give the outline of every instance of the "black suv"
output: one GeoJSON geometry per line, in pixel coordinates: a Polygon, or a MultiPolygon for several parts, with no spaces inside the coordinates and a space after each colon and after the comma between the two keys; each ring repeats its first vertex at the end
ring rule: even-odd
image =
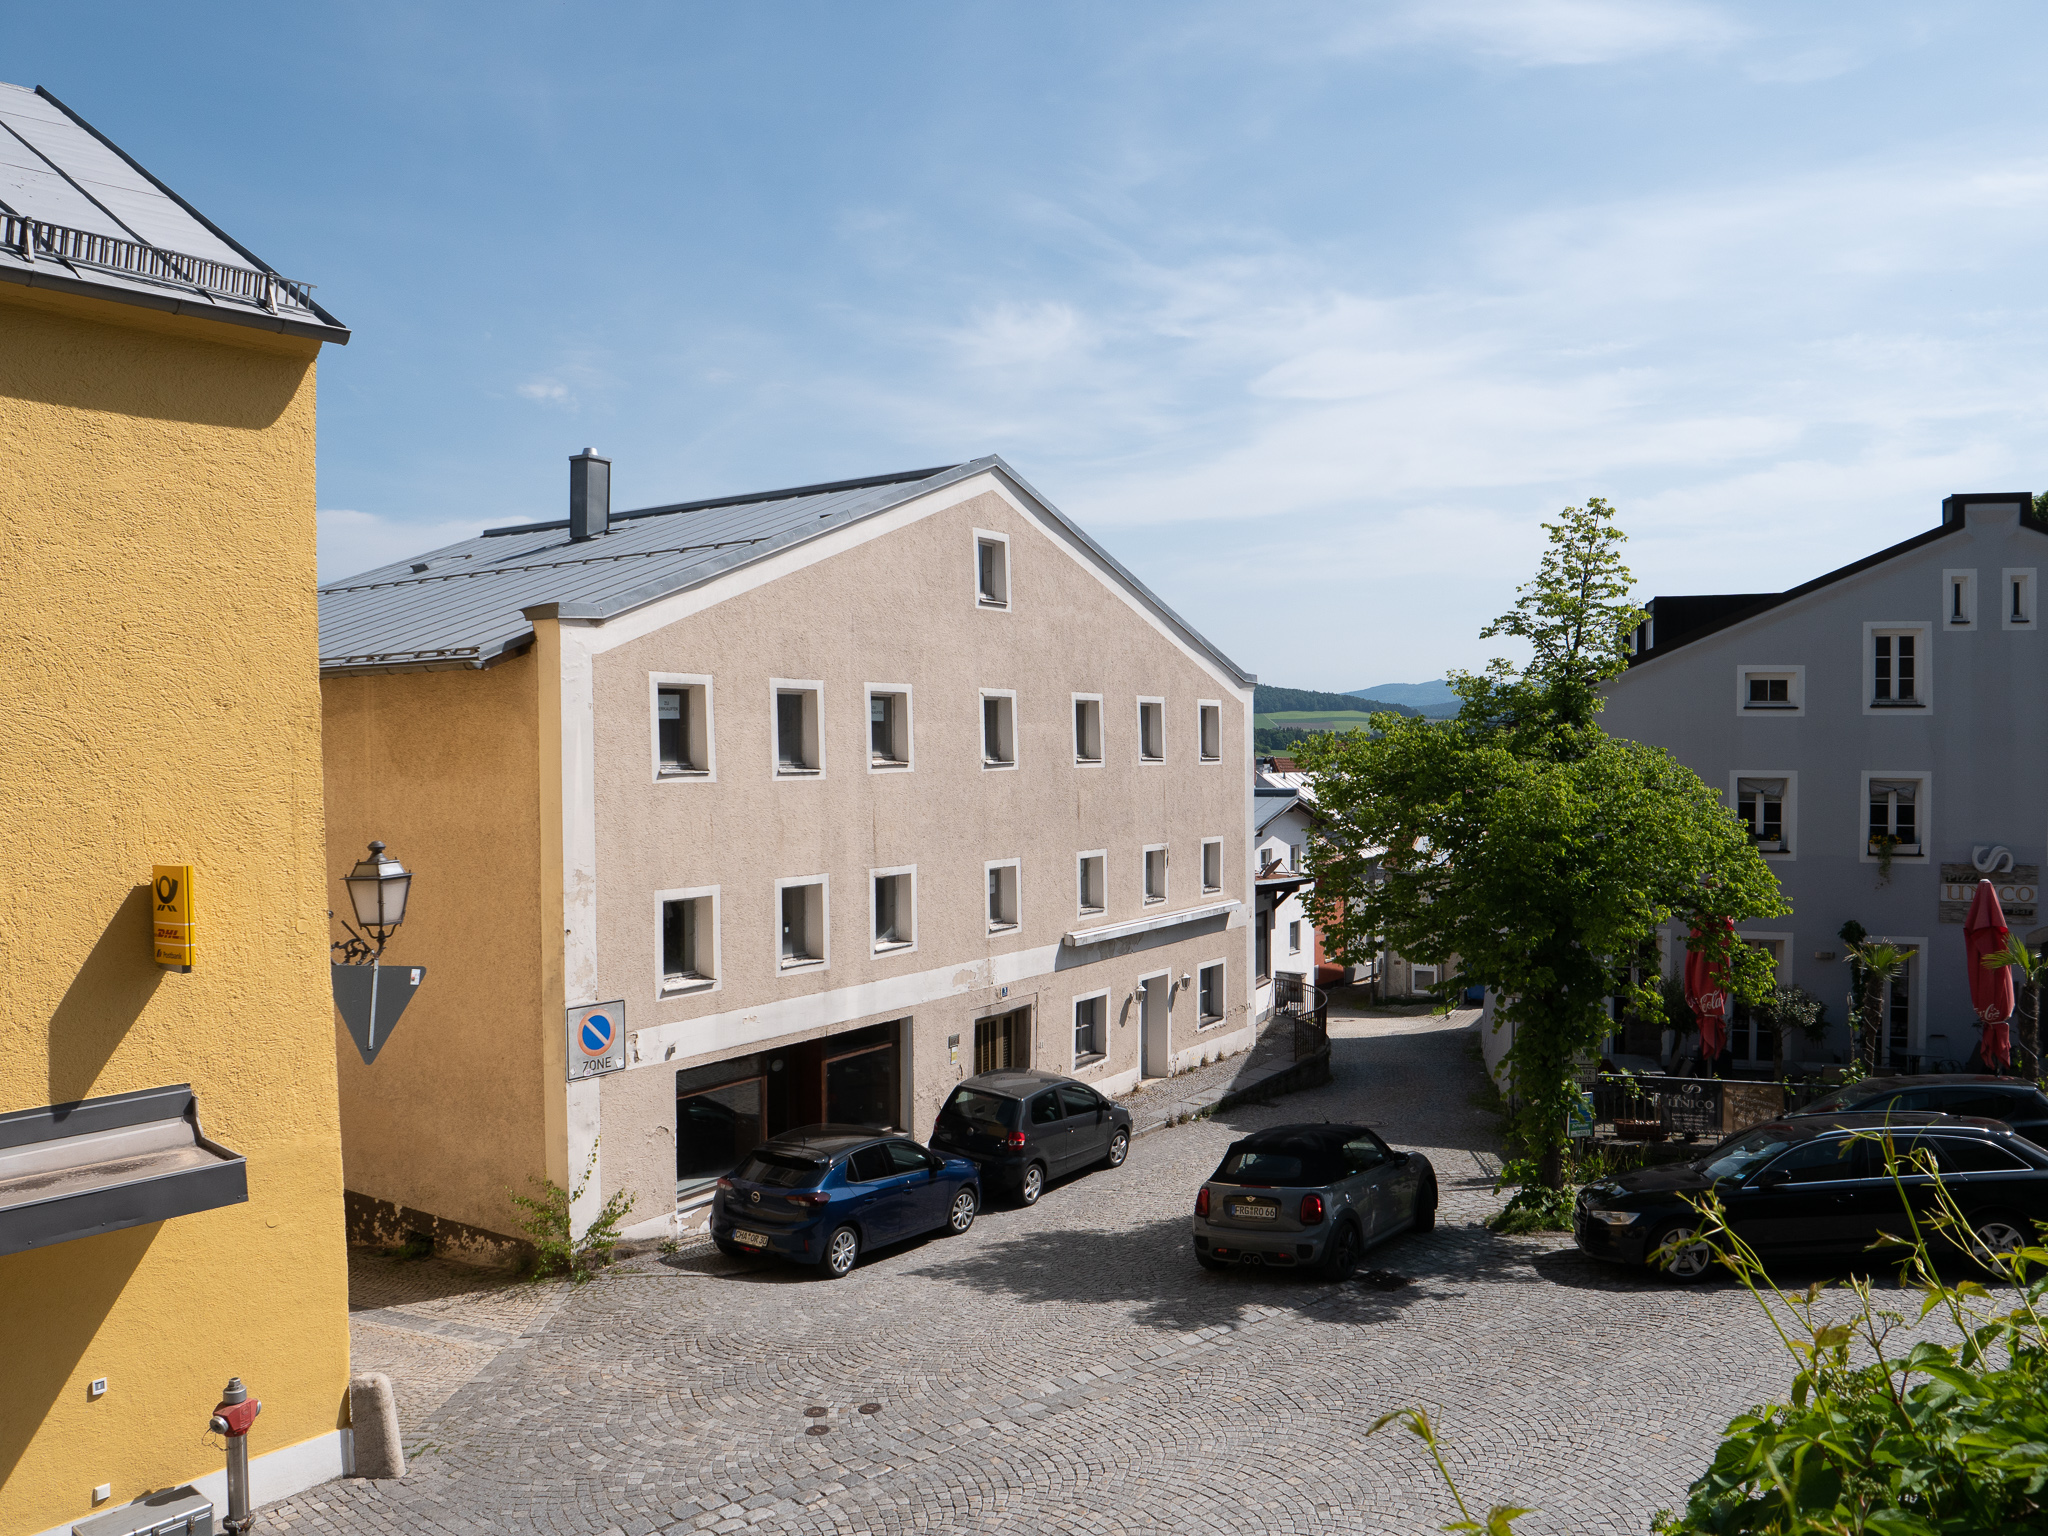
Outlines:
{"type": "Polygon", "coordinates": [[[929,1145],[942,1154],[967,1158],[978,1166],[985,1189],[1001,1189],[1028,1206],[1037,1202],[1049,1178],[1094,1165],[1120,1167],[1128,1152],[1131,1121],[1130,1113],[1084,1084],[1030,1068],[981,1073],[960,1083],[942,1106],[929,1145]]]}
{"type": "Polygon", "coordinates": [[[1838,1089],[1794,1113],[1798,1115],[1832,1115],[1846,1113],[1936,1113],[2001,1121],[2035,1144],[2048,1148],[2048,1100],[2031,1081],[1981,1074],[1935,1074],[1867,1079],[1838,1089]]]}

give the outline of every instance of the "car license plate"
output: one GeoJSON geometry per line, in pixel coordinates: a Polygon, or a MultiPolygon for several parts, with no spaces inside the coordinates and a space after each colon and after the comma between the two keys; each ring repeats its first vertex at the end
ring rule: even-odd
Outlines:
{"type": "Polygon", "coordinates": [[[1233,1204],[1230,1208],[1231,1216],[1242,1219],[1274,1219],[1277,1215],[1277,1207],[1263,1204],[1233,1204]]]}
{"type": "Polygon", "coordinates": [[[734,1241],[745,1246],[760,1248],[767,1246],[770,1240],[766,1234],[741,1229],[735,1230],[734,1241]]]}

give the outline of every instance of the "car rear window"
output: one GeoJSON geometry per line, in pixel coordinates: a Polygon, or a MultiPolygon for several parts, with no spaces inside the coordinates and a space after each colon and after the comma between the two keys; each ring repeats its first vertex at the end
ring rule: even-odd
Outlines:
{"type": "Polygon", "coordinates": [[[1018,1126],[1020,1105],[1017,1100],[966,1087],[956,1089],[941,1110],[941,1119],[963,1121],[976,1128],[1013,1130],[1018,1126]]]}
{"type": "Polygon", "coordinates": [[[741,1180],[775,1187],[800,1188],[816,1183],[827,1172],[828,1164],[785,1154],[757,1150],[749,1154],[734,1176],[741,1180]]]}
{"type": "Polygon", "coordinates": [[[1212,1178],[1220,1181],[1242,1184],[1315,1187],[1329,1183],[1336,1176],[1334,1155],[1327,1150],[1300,1146],[1263,1148],[1238,1146],[1229,1149],[1212,1178]]]}

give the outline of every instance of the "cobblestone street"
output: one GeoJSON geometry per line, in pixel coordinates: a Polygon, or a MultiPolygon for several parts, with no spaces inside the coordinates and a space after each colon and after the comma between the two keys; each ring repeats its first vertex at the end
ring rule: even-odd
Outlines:
{"type": "Polygon", "coordinates": [[[1751,1302],[1726,1284],[1683,1290],[1590,1265],[1562,1237],[1498,1238],[1477,1224],[1494,1206],[1495,1126],[1472,1100],[1483,1084],[1468,1016],[1332,1021],[1334,1079],[1328,1086],[1142,1137],[1124,1168],[1067,1179],[1032,1210],[989,1209],[969,1234],[883,1250],[838,1284],[793,1267],[752,1268],[696,1243],[670,1259],[640,1258],[585,1286],[484,1288],[448,1266],[363,1258],[356,1269],[355,1366],[393,1374],[412,1467],[403,1482],[334,1482],[265,1512],[270,1532],[649,1532],[662,1530],[1080,1532],[1423,1532],[1456,1515],[1420,1445],[1404,1434],[1363,1435],[1383,1410],[1426,1405],[1469,1500],[1536,1505],[1525,1532],[1641,1532],[1703,1466],[1727,1417],[1784,1387],[1789,1371],[1751,1302]],[[1366,1264],[1407,1278],[1398,1287],[1198,1270],[1186,1236],[1191,1194],[1232,1138],[1260,1124],[1357,1117],[1435,1160],[1444,1199],[1438,1231],[1376,1248],[1366,1264]]]}

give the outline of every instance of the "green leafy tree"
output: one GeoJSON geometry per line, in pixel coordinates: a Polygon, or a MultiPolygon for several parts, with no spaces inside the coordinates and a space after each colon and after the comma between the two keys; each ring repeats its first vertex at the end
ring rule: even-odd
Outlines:
{"type": "Polygon", "coordinates": [[[1525,639],[1534,655],[1522,671],[1496,660],[1482,675],[1453,674],[1461,712],[1449,723],[1375,715],[1372,733],[1318,736],[1295,753],[1313,775],[1326,829],[1310,849],[1311,906],[1318,924],[1349,963],[1364,962],[1384,944],[1419,962],[1459,966],[1459,985],[1485,984],[1501,997],[1497,1018],[1517,1026],[1507,1062],[1518,1105],[1517,1128],[1546,1188],[1562,1188],[1567,1110],[1574,1101],[1574,1057],[1613,1029],[1605,1001],[1622,986],[1627,1004],[1654,1018],[1664,1013],[1656,989],[1615,973],[1667,921],[1691,922],[1705,937],[1695,942],[1725,961],[1736,996],[1756,1000],[1773,984],[1769,957],[1727,934],[1721,919],[1747,920],[1785,913],[1774,877],[1718,794],[1663,750],[1610,737],[1596,725],[1600,682],[1625,667],[1627,634],[1638,622],[1611,508],[1596,499],[1547,526],[1551,542],[1535,580],[1521,588],[1515,609],[1481,633],[1525,639]]]}
{"type": "Polygon", "coordinates": [[[1904,970],[1917,951],[1886,942],[1863,939],[1849,942],[1848,955],[1860,991],[1857,1000],[1858,1031],[1857,1038],[1857,1067],[1866,1075],[1877,1065],[1881,1050],[1887,984],[1904,970]]]}
{"type": "Polygon", "coordinates": [[[2007,949],[1984,956],[1983,964],[1988,967],[2012,967],[2016,974],[2014,1029],[2021,1049],[2021,1065],[2030,1075],[2039,1073],[2039,999],[2044,970],[2043,952],[2029,948],[2018,936],[2008,933],[2007,949]]]}
{"type": "Polygon", "coordinates": [[[1785,1048],[1788,1032],[1796,1032],[1811,1043],[1818,1044],[1825,1040],[1827,1032],[1827,1005],[1795,984],[1774,988],[1750,1008],[1752,1018],[1771,1030],[1773,1035],[1773,1079],[1782,1082],[1785,1075],[1785,1048]]]}

